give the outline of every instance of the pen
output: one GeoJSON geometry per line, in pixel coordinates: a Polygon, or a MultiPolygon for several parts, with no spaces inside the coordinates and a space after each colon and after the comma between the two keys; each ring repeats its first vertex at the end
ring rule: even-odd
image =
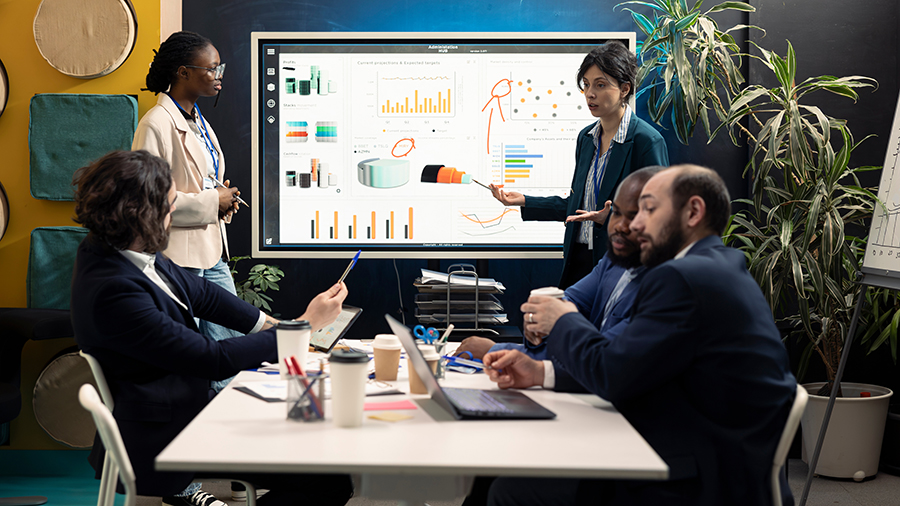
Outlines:
{"type": "Polygon", "coordinates": [[[321,405],[319,400],[315,394],[310,389],[312,385],[307,379],[305,374],[296,357],[291,355],[290,359],[293,365],[293,368],[299,377],[303,385],[307,389],[303,393],[304,396],[308,394],[312,402],[312,407],[318,418],[322,418],[321,411],[321,405]]]}
{"type": "Polygon", "coordinates": [[[446,342],[450,334],[453,330],[454,329],[454,325],[453,324],[449,324],[444,334],[441,338],[438,344],[442,344],[446,342]]]}
{"type": "Polygon", "coordinates": [[[471,179],[471,181],[489,190],[491,190],[490,187],[485,185],[474,179],[471,179]]]}
{"type": "Polygon", "coordinates": [[[344,281],[346,277],[352,269],[357,261],[361,253],[361,250],[359,250],[355,255],[346,269],[340,278],[338,284],[344,281]]]}
{"type": "Polygon", "coordinates": [[[461,358],[459,357],[446,355],[442,357],[446,359],[451,363],[463,365],[480,369],[492,369],[492,367],[486,365],[479,361],[475,361],[461,358]]]}
{"type": "MultiPolygon", "coordinates": [[[[250,206],[240,197],[236,195],[235,194],[235,199],[240,203],[248,207],[250,206]]],[[[215,183],[215,185],[221,187],[226,188],[228,188],[216,179],[212,178],[215,183]]]]}

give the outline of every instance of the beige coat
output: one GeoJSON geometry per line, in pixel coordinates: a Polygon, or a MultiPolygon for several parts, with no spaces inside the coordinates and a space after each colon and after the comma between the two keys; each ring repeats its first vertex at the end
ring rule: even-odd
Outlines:
{"type": "MultiPolygon", "coordinates": [[[[170,164],[177,192],[176,209],[173,213],[169,246],[163,253],[180,266],[205,269],[210,268],[221,258],[224,243],[227,256],[227,240],[224,223],[218,217],[218,192],[214,189],[203,190],[203,180],[206,175],[207,158],[206,147],[195,135],[179,109],[168,95],[161,93],[155,106],[144,115],[136,130],[132,146],[133,150],[145,150],[164,159],[170,164]]],[[[219,164],[218,177],[220,182],[224,180],[225,162],[222,151],[212,127],[207,123],[207,128],[213,143],[219,154],[219,164]]]]}

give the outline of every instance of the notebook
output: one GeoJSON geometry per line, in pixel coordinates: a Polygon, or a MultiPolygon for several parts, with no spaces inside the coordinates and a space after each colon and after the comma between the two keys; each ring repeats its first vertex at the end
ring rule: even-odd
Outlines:
{"type": "Polygon", "coordinates": [[[432,400],[458,420],[482,419],[548,419],[555,418],[556,414],[542,406],[521,392],[512,390],[485,390],[477,389],[441,387],[417,345],[415,340],[407,327],[389,315],[384,315],[394,334],[398,336],[416,372],[426,387],[432,400]]]}

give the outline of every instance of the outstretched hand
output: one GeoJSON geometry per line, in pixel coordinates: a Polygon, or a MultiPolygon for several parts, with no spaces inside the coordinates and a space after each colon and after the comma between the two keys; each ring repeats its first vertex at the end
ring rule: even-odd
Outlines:
{"type": "Polygon", "coordinates": [[[346,285],[342,282],[334,285],[328,290],[319,294],[311,301],[304,314],[297,318],[297,320],[308,320],[314,332],[334,322],[341,312],[343,302],[348,293],[346,285]]]}
{"type": "Polygon", "coordinates": [[[594,211],[576,210],[576,215],[571,215],[566,218],[566,223],[577,222],[592,221],[601,225],[605,223],[610,211],[612,202],[607,200],[602,210],[594,211]]]}
{"type": "Polygon", "coordinates": [[[501,350],[489,353],[483,357],[483,363],[488,367],[486,371],[490,379],[498,384],[501,389],[514,388],[526,388],[543,385],[544,375],[544,362],[534,360],[518,350],[501,350]]]}
{"type": "Polygon", "coordinates": [[[506,192],[496,185],[492,184],[489,187],[494,197],[503,204],[509,206],[521,206],[525,205],[525,197],[523,194],[516,192],[506,192]]]}

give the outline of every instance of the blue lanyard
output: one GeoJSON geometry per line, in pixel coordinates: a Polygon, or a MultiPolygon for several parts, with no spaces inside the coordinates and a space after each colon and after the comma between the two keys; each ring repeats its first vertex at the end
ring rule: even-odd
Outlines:
{"type": "Polygon", "coordinates": [[[602,210],[602,206],[598,206],[599,191],[602,180],[607,165],[605,162],[600,169],[598,175],[598,167],[601,157],[605,155],[598,152],[602,146],[602,127],[601,129],[601,139],[598,139],[598,144],[596,147],[593,171],[594,173],[594,193],[595,199],[594,206],[596,211],[598,207],[602,210]]]}
{"type": "MultiPolygon", "coordinates": [[[[219,159],[218,152],[213,144],[207,128],[205,120],[198,106],[195,103],[194,107],[200,117],[202,129],[201,131],[207,149],[213,162],[216,180],[218,180],[219,159]]],[[[186,115],[190,116],[174,98],[167,92],[166,93],[173,101],[180,111],[181,111],[186,115]]]]}

